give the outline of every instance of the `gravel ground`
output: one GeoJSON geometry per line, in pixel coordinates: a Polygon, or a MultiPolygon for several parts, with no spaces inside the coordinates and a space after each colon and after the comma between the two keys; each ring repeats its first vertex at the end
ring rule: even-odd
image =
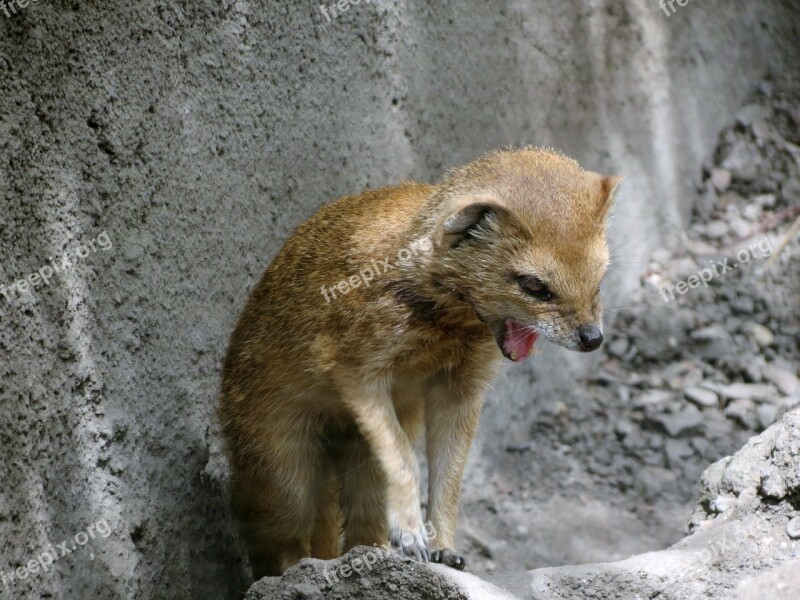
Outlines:
{"type": "Polygon", "coordinates": [[[646,263],[627,267],[623,257],[616,268],[641,268],[641,284],[624,307],[607,309],[611,320],[598,372],[559,398],[535,399],[541,408],[531,428],[529,441],[506,447],[487,482],[475,489],[465,484],[460,548],[470,557],[472,572],[511,571],[574,562],[609,560],[670,545],[683,536],[702,472],[714,461],[732,454],[800,401],[799,367],[800,363],[800,235],[796,228],[783,251],[777,252],[800,213],[800,93],[775,91],[773,84],[766,82],[722,134],[711,164],[706,165],[693,222],[674,248],[659,249],[646,263]]]}

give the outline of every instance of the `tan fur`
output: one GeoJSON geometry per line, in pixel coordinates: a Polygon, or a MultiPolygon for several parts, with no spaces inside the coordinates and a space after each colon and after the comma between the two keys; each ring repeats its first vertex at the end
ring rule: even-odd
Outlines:
{"type": "Polygon", "coordinates": [[[608,260],[604,226],[617,180],[582,170],[574,161],[554,152],[529,148],[494,153],[451,173],[437,186],[408,183],[341,199],[319,210],[291,236],[255,288],[232,336],[224,367],[220,415],[230,452],[233,473],[232,503],[250,554],[254,576],[278,574],[304,556],[330,558],[357,544],[384,544],[390,539],[405,553],[425,558],[430,549],[448,549],[432,557],[447,562],[452,559],[462,472],[483,405],[484,394],[502,359],[497,340],[508,317],[534,326],[550,340],[575,349],[577,327],[601,322],[598,288],[608,260]],[[396,267],[326,303],[321,291],[388,257],[396,267]],[[424,430],[429,467],[428,516],[436,536],[428,541],[420,508],[419,469],[413,445],[424,430]],[[558,299],[550,304],[532,301],[513,279],[513,273],[535,273],[548,282],[558,299]],[[480,206],[491,210],[484,224],[490,231],[460,242],[452,227],[476,219],[480,206]],[[398,251],[432,239],[432,250],[398,258],[398,251]]]}

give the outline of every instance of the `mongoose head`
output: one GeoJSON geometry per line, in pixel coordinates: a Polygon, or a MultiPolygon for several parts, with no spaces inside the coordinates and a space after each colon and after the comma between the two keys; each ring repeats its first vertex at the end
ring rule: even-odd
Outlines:
{"type": "Polygon", "coordinates": [[[496,152],[451,173],[440,186],[435,238],[437,242],[431,265],[437,283],[473,306],[477,316],[491,328],[504,355],[513,361],[521,361],[530,354],[538,335],[569,349],[587,352],[598,348],[603,341],[600,284],[610,259],[606,239],[606,223],[614,191],[621,178],[604,176],[581,169],[575,161],[555,152],[529,148],[524,150],[496,152]]]}

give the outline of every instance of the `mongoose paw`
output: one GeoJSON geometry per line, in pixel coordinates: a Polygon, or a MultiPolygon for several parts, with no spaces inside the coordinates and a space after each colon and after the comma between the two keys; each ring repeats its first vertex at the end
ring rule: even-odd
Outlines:
{"type": "Polygon", "coordinates": [[[426,532],[421,528],[414,532],[398,527],[392,527],[390,533],[390,539],[392,547],[400,554],[414,558],[418,561],[427,563],[430,559],[430,551],[426,532]]]}
{"type": "Polygon", "coordinates": [[[464,570],[467,565],[467,561],[465,557],[452,550],[444,548],[446,549],[432,549],[430,552],[430,558],[431,562],[443,564],[457,570],[464,570]]]}

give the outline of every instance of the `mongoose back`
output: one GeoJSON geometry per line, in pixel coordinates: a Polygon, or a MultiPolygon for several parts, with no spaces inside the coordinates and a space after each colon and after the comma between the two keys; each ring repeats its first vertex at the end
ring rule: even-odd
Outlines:
{"type": "Polygon", "coordinates": [[[538,335],[572,350],[593,351],[603,342],[599,286],[607,266],[606,221],[618,179],[583,170],[576,162],[554,151],[529,148],[494,152],[445,176],[438,185],[408,183],[342,198],[320,209],[289,238],[253,291],[233,333],[224,364],[220,414],[232,466],[232,503],[256,578],[279,574],[303,557],[334,558],[356,545],[391,544],[402,554],[463,568],[466,560],[456,552],[454,542],[462,474],[487,390],[503,358],[519,362],[531,354],[538,335]],[[429,472],[427,515],[423,521],[415,443],[424,432],[429,472]]]}

